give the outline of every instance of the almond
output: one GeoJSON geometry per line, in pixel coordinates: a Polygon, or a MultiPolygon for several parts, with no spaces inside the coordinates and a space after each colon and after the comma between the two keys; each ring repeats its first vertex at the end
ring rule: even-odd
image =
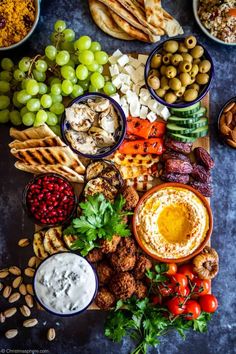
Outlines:
{"type": "Polygon", "coordinates": [[[35,269],[29,267],[24,270],[25,275],[29,277],[33,277],[35,272],[35,269]]]}
{"type": "Polygon", "coordinates": [[[233,115],[231,111],[230,111],[228,112],[227,112],[225,117],[225,121],[228,126],[231,124],[233,117],[233,115]]]}
{"type": "Polygon", "coordinates": [[[19,291],[22,295],[26,295],[27,293],[26,286],[23,284],[21,284],[19,288],[19,291]]]}
{"type": "Polygon", "coordinates": [[[232,110],[235,104],[235,102],[232,102],[228,104],[224,110],[225,113],[227,113],[227,112],[232,110]]]}
{"type": "Polygon", "coordinates": [[[226,142],[231,146],[234,148],[236,148],[236,142],[230,139],[227,139],[226,142]]]}
{"type": "Polygon", "coordinates": [[[4,279],[5,278],[9,275],[9,272],[7,268],[5,269],[0,270],[0,279],[4,279]]]}
{"type": "Polygon", "coordinates": [[[236,142],[236,128],[233,128],[235,129],[231,131],[231,136],[233,141],[236,142]]]}
{"type": "Polygon", "coordinates": [[[11,294],[12,290],[12,287],[10,286],[6,286],[3,291],[3,296],[4,298],[8,298],[11,294]]]}
{"type": "Polygon", "coordinates": [[[32,295],[28,294],[25,296],[25,300],[28,307],[32,308],[34,304],[33,303],[33,299],[32,295]]]}
{"type": "Polygon", "coordinates": [[[18,330],[16,329],[11,329],[5,332],[5,336],[8,340],[9,339],[16,337],[17,333],[18,335],[18,330]]]}
{"type": "Polygon", "coordinates": [[[4,323],[5,321],[5,317],[3,313],[0,313],[0,323],[4,323]]]}
{"type": "Polygon", "coordinates": [[[225,135],[229,135],[231,131],[231,129],[225,124],[221,126],[220,129],[222,134],[225,135]]]}
{"type": "Polygon", "coordinates": [[[8,300],[10,302],[8,303],[13,303],[19,300],[21,295],[19,294],[21,293],[16,292],[12,294],[11,295],[8,300]]]}
{"type": "Polygon", "coordinates": [[[6,318],[10,318],[11,317],[17,312],[17,308],[15,307],[11,307],[13,308],[10,308],[4,311],[4,315],[6,318]]]}
{"type": "Polygon", "coordinates": [[[29,327],[33,327],[37,325],[38,324],[38,320],[36,318],[32,318],[32,319],[25,320],[23,323],[23,326],[29,328],[29,327]]]}
{"type": "Polygon", "coordinates": [[[53,328],[49,328],[47,334],[47,338],[49,341],[53,341],[55,339],[56,335],[55,329],[53,328]]]}
{"type": "Polygon", "coordinates": [[[13,266],[9,268],[9,272],[14,275],[18,276],[21,275],[21,269],[20,268],[16,266],[13,266]]]}
{"type": "Polygon", "coordinates": [[[33,256],[29,259],[28,264],[28,265],[30,268],[35,267],[36,263],[36,258],[37,257],[33,256]]]}
{"type": "Polygon", "coordinates": [[[30,295],[34,295],[34,293],[33,288],[31,284],[27,284],[26,287],[27,291],[30,295]]]}
{"type": "Polygon", "coordinates": [[[24,317],[29,317],[31,314],[31,312],[29,308],[25,305],[24,305],[20,307],[20,311],[24,317]]]}
{"type": "Polygon", "coordinates": [[[18,288],[22,282],[23,279],[22,276],[18,276],[17,279],[16,277],[12,283],[13,288],[18,288]]]}
{"type": "Polygon", "coordinates": [[[23,238],[19,240],[18,245],[18,246],[23,247],[27,247],[28,246],[30,242],[28,238],[23,238]]]}

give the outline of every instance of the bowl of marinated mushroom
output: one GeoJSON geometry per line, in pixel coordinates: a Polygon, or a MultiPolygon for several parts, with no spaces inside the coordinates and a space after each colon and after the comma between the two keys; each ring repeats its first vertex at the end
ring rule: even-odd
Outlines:
{"type": "Polygon", "coordinates": [[[182,109],[193,105],[202,99],[206,95],[209,90],[213,76],[214,68],[212,58],[204,46],[200,44],[195,36],[191,35],[187,37],[178,37],[174,39],[164,41],[156,47],[151,53],[148,58],[145,69],[145,79],[147,87],[153,97],[160,103],[169,107],[182,109]]]}
{"type": "Polygon", "coordinates": [[[86,158],[97,159],[103,158],[111,154],[119,147],[123,140],[126,132],[126,119],[125,114],[118,103],[107,95],[99,93],[87,93],[73,100],[69,106],[65,110],[61,123],[61,128],[62,136],[66,144],[70,146],[73,151],[86,158]]]}

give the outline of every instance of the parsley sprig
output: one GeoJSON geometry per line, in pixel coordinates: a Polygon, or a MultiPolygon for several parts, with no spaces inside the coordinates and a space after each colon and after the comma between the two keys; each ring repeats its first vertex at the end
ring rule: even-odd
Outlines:
{"type": "Polygon", "coordinates": [[[133,214],[131,212],[123,211],[123,208],[125,204],[125,200],[120,194],[118,196],[113,204],[106,200],[103,194],[96,194],[96,195],[88,197],[86,201],[79,204],[82,212],[80,217],[73,219],[71,224],[64,231],[64,235],[74,235],[78,237],[71,247],[72,250],[80,250],[81,255],[85,256],[94,248],[99,246],[98,241],[100,239],[106,239],[111,240],[113,235],[118,235],[122,237],[130,236],[131,233],[127,225],[123,219],[124,216],[133,214]]]}

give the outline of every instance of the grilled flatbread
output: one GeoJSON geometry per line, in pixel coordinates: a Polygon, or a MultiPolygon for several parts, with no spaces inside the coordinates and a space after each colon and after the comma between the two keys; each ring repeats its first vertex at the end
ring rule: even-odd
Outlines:
{"type": "Polygon", "coordinates": [[[170,37],[185,33],[184,32],[183,29],[177,20],[173,18],[170,14],[163,9],[164,18],[165,24],[165,30],[166,34],[170,37]]]}
{"type": "Polygon", "coordinates": [[[122,166],[126,166],[130,167],[135,166],[151,167],[153,164],[158,162],[159,160],[159,156],[149,154],[145,155],[138,155],[140,154],[132,155],[128,155],[130,154],[124,155],[122,154],[117,151],[111,159],[111,160],[117,164],[122,166]]]}
{"type": "Polygon", "coordinates": [[[46,251],[43,244],[45,233],[45,231],[42,231],[42,230],[35,233],[34,232],[33,245],[33,249],[35,254],[39,259],[43,259],[47,258],[49,254],[46,251]]]}
{"type": "Polygon", "coordinates": [[[21,149],[37,147],[44,147],[61,146],[65,146],[65,145],[61,139],[61,138],[56,136],[54,137],[47,137],[43,139],[31,139],[23,141],[17,140],[12,141],[9,145],[10,148],[21,149]]]}
{"type": "Polygon", "coordinates": [[[62,228],[60,227],[53,227],[49,229],[48,229],[45,234],[43,244],[45,249],[50,255],[53,254],[63,251],[67,251],[69,250],[65,247],[64,242],[62,236],[62,228]]]}
{"type": "Polygon", "coordinates": [[[149,23],[156,27],[159,27],[163,29],[165,28],[164,16],[162,7],[161,6],[161,0],[144,0],[144,5],[146,16],[146,18],[148,22],[149,23]]]}
{"type": "Polygon", "coordinates": [[[120,27],[116,24],[116,23],[112,18],[107,7],[102,3],[97,0],[89,0],[89,6],[91,14],[92,17],[97,26],[104,32],[114,37],[115,38],[126,40],[133,40],[133,38],[128,34],[120,27]]]}
{"type": "Polygon", "coordinates": [[[135,39],[146,42],[149,42],[150,40],[148,35],[140,30],[131,25],[127,22],[121,17],[111,10],[109,10],[110,13],[113,19],[118,26],[119,26],[127,33],[135,39]]]}
{"type": "Polygon", "coordinates": [[[15,128],[10,128],[10,136],[15,139],[22,141],[24,141],[28,139],[42,139],[48,137],[56,137],[56,134],[45,124],[38,127],[32,127],[21,131],[15,128]]]}
{"type": "Polygon", "coordinates": [[[34,173],[32,174],[49,173],[57,173],[68,179],[70,182],[79,183],[84,183],[84,176],[71,169],[70,167],[58,164],[59,165],[29,165],[29,164],[18,161],[14,164],[16,168],[25,172],[34,173]]]}

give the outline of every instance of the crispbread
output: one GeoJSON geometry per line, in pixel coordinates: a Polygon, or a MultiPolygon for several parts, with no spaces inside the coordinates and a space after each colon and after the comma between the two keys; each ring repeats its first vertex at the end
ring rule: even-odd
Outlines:
{"type": "Polygon", "coordinates": [[[116,38],[126,40],[133,40],[133,38],[119,27],[112,18],[107,7],[102,3],[97,0],[89,0],[89,6],[92,17],[97,26],[104,32],[116,38]]]}
{"type": "Polygon", "coordinates": [[[59,139],[61,138],[56,136],[54,137],[47,137],[43,139],[29,139],[24,141],[16,140],[12,141],[9,145],[10,148],[21,149],[37,147],[44,147],[61,146],[65,146],[65,145],[61,139],[59,139]]]}
{"type": "Polygon", "coordinates": [[[79,183],[83,183],[84,181],[84,176],[71,169],[70,167],[58,164],[59,165],[29,165],[29,164],[18,161],[15,163],[15,167],[20,170],[36,174],[43,173],[57,173],[68,179],[71,182],[79,183]]]}
{"type": "Polygon", "coordinates": [[[42,125],[38,127],[32,127],[21,131],[15,128],[10,128],[10,136],[15,139],[22,141],[24,141],[28,139],[42,139],[48,137],[54,137],[57,135],[45,124],[42,125]]]}

